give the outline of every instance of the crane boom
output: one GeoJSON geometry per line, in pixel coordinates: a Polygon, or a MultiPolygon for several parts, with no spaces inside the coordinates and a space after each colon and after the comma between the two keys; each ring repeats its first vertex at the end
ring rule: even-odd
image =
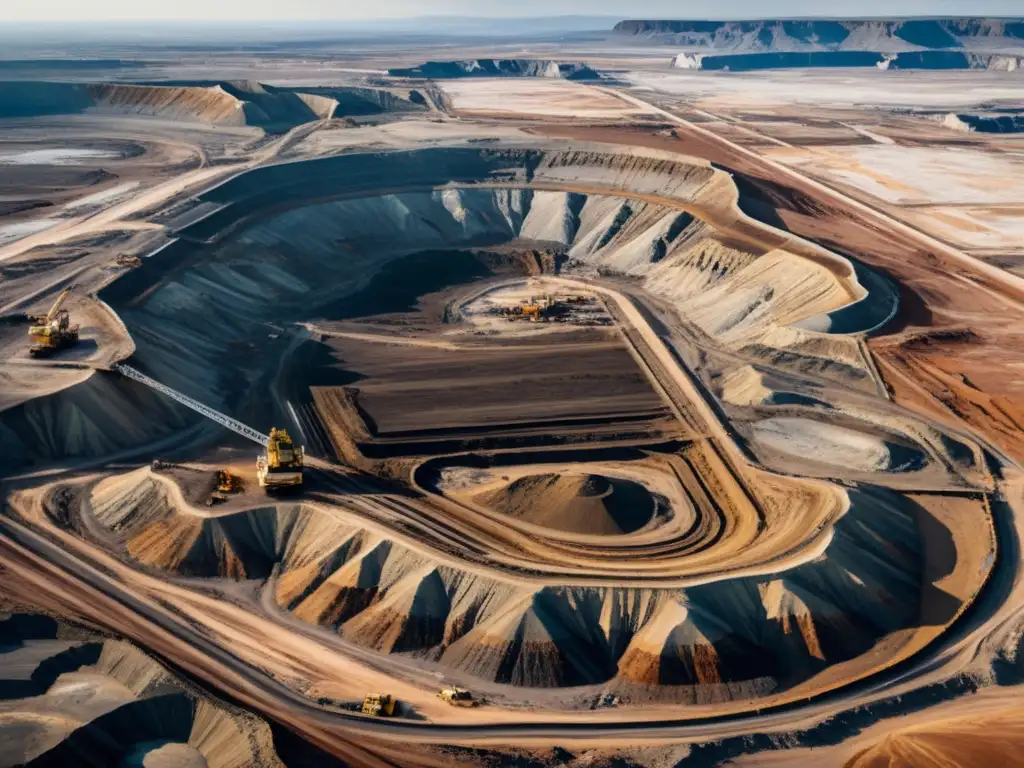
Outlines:
{"type": "Polygon", "coordinates": [[[173,389],[156,381],[125,364],[116,364],[111,367],[119,373],[164,394],[191,409],[233,431],[263,446],[267,446],[270,441],[270,437],[173,389]]]}
{"type": "Polygon", "coordinates": [[[34,324],[29,329],[29,337],[34,343],[29,352],[32,357],[37,358],[47,357],[77,344],[79,340],[79,325],[71,325],[69,312],[61,307],[75,286],[71,285],[63,290],[45,316],[36,316],[32,318],[34,324]]]}
{"type": "Polygon", "coordinates": [[[57,298],[45,317],[46,321],[49,322],[53,320],[57,315],[61,307],[72,290],[76,286],[72,285],[64,289],[57,298]]]}

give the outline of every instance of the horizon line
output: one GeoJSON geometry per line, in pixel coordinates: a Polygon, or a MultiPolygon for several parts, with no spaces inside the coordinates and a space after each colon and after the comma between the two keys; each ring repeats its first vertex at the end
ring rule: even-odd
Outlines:
{"type": "Polygon", "coordinates": [[[429,19],[474,21],[589,19],[617,19],[621,21],[684,21],[731,22],[750,21],[849,20],[944,20],[970,18],[1001,20],[1024,20],[1024,15],[1010,15],[975,13],[958,14],[893,14],[889,15],[869,14],[813,14],[762,16],[747,15],[695,16],[641,16],[625,17],[615,14],[568,14],[474,15],[449,13],[372,17],[331,17],[317,16],[282,18],[262,18],[243,20],[231,17],[197,17],[183,18],[166,16],[110,17],[68,17],[60,19],[44,19],[0,18],[0,24],[35,24],[50,25],[92,23],[128,23],[154,21],[169,22],[184,24],[229,23],[241,26],[265,24],[323,23],[355,23],[359,24],[388,23],[429,19]]]}

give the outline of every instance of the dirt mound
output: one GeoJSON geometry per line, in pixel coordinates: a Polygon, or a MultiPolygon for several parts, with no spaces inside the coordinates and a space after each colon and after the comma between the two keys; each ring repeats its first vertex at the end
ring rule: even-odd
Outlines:
{"type": "Polygon", "coordinates": [[[180,512],[188,506],[171,485],[146,468],[104,480],[92,487],[84,513],[112,534],[128,555],[149,566],[189,576],[230,578],[238,580],[267,578],[276,564],[281,563],[287,569],[298,568],[343,546],[351,537],[353,529],[338,524],[329,517],[301,505],[266,507],[218,518],[209,518],[180,512]]]}
{"type": "Polygon", "coordinates": [[[445,633],[445,625],[451,606],[445,583],[436,567],[429,566],[421,571],[407,577],[388,591],[386,597],[345,624],[343,636],[360,644],[388,653],[433,647],[441,643],[445,633]]]}
{"type": "Polygon", "coordinates": [[[846,768],[971,768],[979,766],[1013,765],[1020,762],[1021,747],[1024,742],[1024,727],[1021,723],[1018,706],[1005,703],[1001,708],[990,702],[982,702],[974,712],[969,701],[945,706],[946,711],[935,712],[935,721],[914,723],[904,725],[898,718],[891,721],[891,730],[870,746],[845,762],[846,768]],[[966,714],[957,716],[956,707],[961,706],[966,714]]]}
{"type": "Polygon", "coordinates": [[[776,668],[768,653],[739,635],[714,617],[674,601],[667,601],[635,637],[617,664],[622,677],[639,683],[683,685],[712,685],[755,680],[761,677],[770,678],[776,668]]]}
{"type": "Polygon", "coordinates": [[[608,679],[615,673],[610,667],[606,645],[596,627],[587,626],[586,620],[574,612],[574,607],[563,590],[543,590],[507,604],[488,621],[483,622],[447,649],[441,661],[480,677],[511,685],[546,688],[598,683],[608,679]]]}
{"type": "Polygon", "coordinates": [[[522,477],[499,489],[483,491],[473,498],[477,502],[527,523],[566,532],[590,535],[621,535],[635,532],[650,523],[655,513],[655,502],[643,486],[630,481],[596,475],[574,474],[547,474],[522,477]]]}
{"type": "MultiPolygon", "coordinates": [[[[800,683],[831,664],[862,658],[879,639],[914,625],[920,614],[925,559],[914,511],[902,496],[877,489],[850,490],[851,509],[837,523],[824,555],[775,577],[740,577],[684,588],[538,586],[509,575],[484,575],[435,561],[431,556],[317,508],[293,503],[214,517],[186,506],[170,480],[143,469],[79,486],[56,485],[43,503],[52,518],[71,530],[86,527],[114,545],[122,556],[174,574],[215,579],[266,579],[278,605],[300,619],[336,631],[349,642],[380,653],[413,653],[454,671],[505,684],[546,688],[605,683],[617,678],[624,685],[667,686],[687,700],[709,702],[754,696],[800,683]]],[[[619,494],[608,477],[528,475],[544,487],[571,490],[564,498],[598,504],[619,494]]]]}
{"type": "Polygon", "coordinates": [[[0,413],[0,464],[8,471],[22,470],[27,467],[68,459],[87,459],[109,455],[154,442],[195,424],[198,420],[189,411],[146,387],[112,374],[94,372],[83,381],[58,392],[21,403],[0,413]]]}
{"type": "Polygon", "coordinates": [[[863,472],[886,471],[896,472],[917,470],[925,464],[925,457],[916,449],[905,447],[870,434],[838,426],[799,417],[777,417],[760,421],[753,425],[753,442],[763,449],[848,470],[863,472]]]}
{"type": "Polygon", "coordinates": [[[376,114],[393,111],[427,110],[425,97],[417,91],[407,89],[367,88],[319,88],[303,89],[276,87],[254,82],[189,81],[185,82],[94,84],[25,82],[0,82],[0,117],[17,117],[88,112],[102,114],[128,114],[221,125],[249,125],[278,129],[327,118],[376,114]]]}
{"type": "Polygon", "coordinates": [[[17,614],[0,621],[0,637],[9,650],[5,652],[6,662],[0,673],[0,690],[3,694],[3,737],[0,747],[0,763],[44,768],[74,765],[132,765],[225,768],[259,765],[274,768],[280,765],[267,724],[252,716],[229,711],[207,699],[198,698],[155,661],[125,642],[95,638],[62,639],[60,628],[53,620],[17,614]]]}
{"type": "Polygon", "coordinates": [[[243,103],[222,89],[181,86],[163,86],[149,85],[21,82],[2,82],[0,88],[0,117],[23,117],[54,114],[73,114],[87,112],[114,114],[132,114],[190,121],[198,121],[229,125],[243,125],[248,121],[243,103]]]}

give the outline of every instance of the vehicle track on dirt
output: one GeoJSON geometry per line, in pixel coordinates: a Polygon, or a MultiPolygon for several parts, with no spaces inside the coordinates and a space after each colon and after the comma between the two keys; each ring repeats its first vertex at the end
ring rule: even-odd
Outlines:
{"type": "MultiPolygon", "coordinates": [[[[783,732],[808,726],[849,707],[916,689],[918,676],[939,679],[948,640],[968,632],[951,630],[923,651],[889,669],[830,692],[750,712],[694,719],[642,721],[621,719],[615,723],[615,713],[602,715],[613,722],[595,722],[592,713],[557,716],[567,722],[523,722],[499,724],[452,724],[396,720],[382,721],[324,709],[217,644],[166,604],[158,608],[132,592],[82,553],[72,553],[18,522],[5,517],[0,524],[11,566],[29,580],[48,570],[50,580],[43,579],[39,588],[66,590],[66,595],[83,594],[76,609],[89,605],[86,618],[108,626],[116,614],[135,616],[129,636],[177,668],[306,735],[311,740],[360,764],[373,765],[378,756],[352,751],[351,741],[356,734],[421,743],[461,743],[482,745],[559,741],[599,745],[603,740],[627,737],[638,743],[657,743],[668,739],[701,741],[757,732],[783,732]],[[111,610],[95,612],[105,600],[111,610]]],[[[453,560],[462,561],[473,552],[492,563],[504,557],[510,566],[522,567],[521,552],[514,546],[495,546],[495,539],[454,525],[442,513],[432,520],[426,506],[386,497],[356,476],[344,476],[330,463],[313,461],[312,470],[333,476],[347,508],[377,521],[383,531],[399,527],[410,538],[431,536],[444,543],[453,560]]],[[[670,379],[662,384],[676,389],[683,397],[666,394],[683,419],[699,429],[733,467],[743,466],[747,460],[704,397],[627,296],[588,282],[585,287],[602,295],[647,348],[636,354],[656,364],[649,369],[670,379]]],[[[1015,573],[998,578],[1002,591],[1016,583],[1015,573]]],[[[978,618],[966,613],[958,624],[968,626],[978,618]]],[[[1002,518],[1001,535],[1008,535],[1010,520],[1002,518]]],[[[578,573],[567,579],[574,584],[581,580],[578,573]]],[[[1001,569],[1008,561],[996,554],[1001,569]]]]}

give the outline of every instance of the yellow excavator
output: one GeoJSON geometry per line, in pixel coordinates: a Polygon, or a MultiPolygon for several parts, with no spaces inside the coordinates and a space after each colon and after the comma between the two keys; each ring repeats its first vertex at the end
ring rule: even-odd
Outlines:
{"type": "Polygon", "coordinates": [[[304,452],[302,447],[295,446],[288,432],[283,429],[271,428],[265,454],[257,458],[257,475],[260,486],[266,488],[269,493],[275,489],[301,486],[304,452]]]}
{"type": "Polygon", "coordinates": [[[73,285],[63,290],[45,316],[37,316],[33,318],[33,324],[29,330],[29,335],[34,344],[30,349],[30,356],[37,358],[49,357],[58,351],[71,347],[79,341],[79,326],[70,324],[69,312],[61,307],[74,287],[73,285]]]}

